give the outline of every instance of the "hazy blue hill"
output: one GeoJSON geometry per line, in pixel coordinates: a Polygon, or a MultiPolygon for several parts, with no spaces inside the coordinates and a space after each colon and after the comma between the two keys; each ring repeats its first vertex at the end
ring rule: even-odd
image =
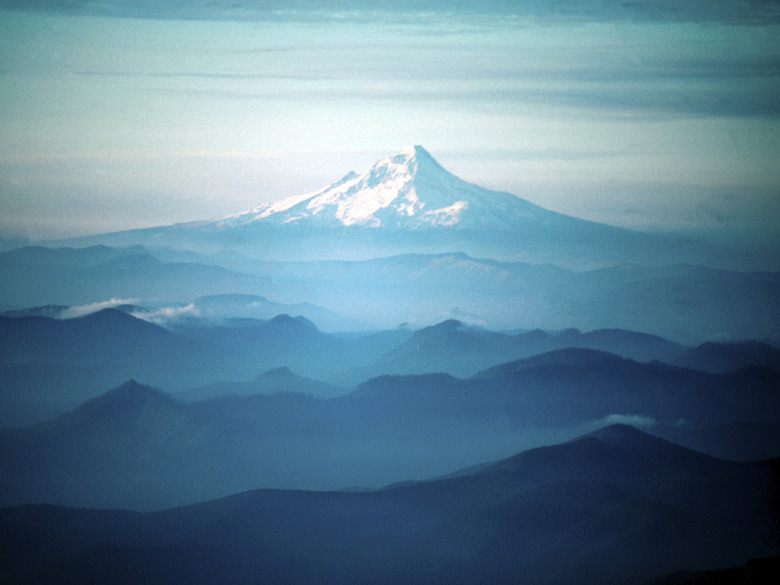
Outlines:
{"type": "Polygon", "coordinates": [[[383,355],[369,366],[345,372],[338,378],[348,381],[356,382],[372,377],[389,374],[422,374],[432,372],[441,372],[460,377],[466,377],[493,366],[519,359],[567,348],[586,348],[602,350],[623,357],[641,361],[661,360],[668,361],[682,355],[688,348],[657,336],[622,330],[599,330],[583,333],[575,329],[569,329],[554,334],[539,330],[513,334],[498,333],[467,325],[457,320],[448,320],[438,324],[415,331],[408,339],[383,355]]]}
{"type": "MultiPolygon", "coordinates": [[[[291,314],[302,314],[323,323],[362,323],[362,327],[394,328],[403,323],[427,324],[437,316],[441,321],[453,317],[464,323],[480,323],[484,329],[532,329],[559,330],[574,326],[583,331],[618,329],[643,332],[690,345],[728,335],[740,339],[757,339],[775,336],[780,329],[775,305],[780,289],[779,274],[718,271],[696,266],[648,267],[626,265],[599,270],[573,271],[553,266],[472,258],[462,253],[405,254],[357,262],[339,261],[301,262],[291,256],[280,262],[238,261],[229,253],[221,266],[219,257],[194,256],[191,261],[164,262],[145,250],[100,248],[98,263],[93,250],[41,250],[0,253],[0,262],[7,277],[0,281],[0,305],[23,307],[51,304],[73,305],[131,298],[144,305],[144,299],[180,306],[202,297],[214,295],[251,295],[275,299],[291,314]],[[30,255],[52,256],[47,265],[25,258],[30,255]]],[[[603,333],[601,338],[591,340],[610,352],[637,344],[630,356],[643,360],[642,346],[650,347],[652,339],[619,340],[603,333]]],[[[658,342],[647,354],[666,359],[675,350],[658,342]]],[[[252,317],[244,306],[236,316],[252,317]]]]}
{"type": "Polygon", "coordinates": [[[210,375],[210,380],[250,380],[271,369],[279,367],[287,367],[307,377],[323,379],[338,370],[343,361],[350,359],[349,342],[321,332],[310,320],[300,316],[278,315],[267,321],[257,321],[252,325],[246,324],[237,327],[203,324],[184,325],[175,328],[176,333],[188,339],[195,340],[210,347],[215,353],[212,366],[220,375],[210,375]]]}
{"type": "Polygon", "coordinates": [[[615,371],[622,369],[631,369],[637,363],[607,352],[593,349],[572,347],[550,351],[530,357],[517,360],[484,370],[474,375],[475,378],[487,378],[510,375],[523,372],[544,369],[553,369],[567,367],[602,369],[608,369],[615,371]]]}
{"type": "Polygon", "coordinates": [[[221,382],[177,393],[176,398],[190,401],[194,401],[229,395],[247,396],[257,394],[272,394],[286,392],[304,394],[322,398],[329,398],[345,394],[349,391],[340,387],[296,375],[285,365],[268,371],[247,383],[233,382],[221,382]]]}
{"type": "MultiPolygon", "coordinates": [[[[110,506],[112,502],[124,502],[126,506],[135,507],[148,498],[149,483],[160,482],[168,489],[174,476],[180,476],[191,465],[195,455],[191,448],[203,430],[195,425],[185,407],[158,390],[130,381],[100,397],[90,400],[74,411],[27,429],[10,431],[0,435],[4,481],[2,487],[3,499],[7,501],[30,501],[28,493],[36,500],[57,502],[78,501],[100,507],[110,506]],[[165,470],[163,479],[151,476],[156,470],[165,470]]],[[[188,485],[178,485],[179,496],[168,501],[173,504],[189,491],[188,485]]],[[[159,485],[152,493],[158,498],[159,485]]]]}
{"type": "Polygon", "coordinates": [[[770,370],[753,369],[726,375],[715,375],[657,363],[639,363],[604,352],[580,348],[569,348],[519,360],[483,371],[474,376],[474,381],[481,381],[488,392],[507,392],[509,388],[518,397],[523,396],[527,402],[526,420],[531,421],[535,415],[549,421],[570,421],[590,416],[596,418],[607,413],[628,413],[654,417],[664,421],[684,421],[693,425],[714,425],[751,420],[769,422],[780,420],[780,396],[776,391],[780,378],[770,370]],[[548,400],[538,400],[542,395],[548,400]]]}
{"type": "Polygon", "coordinates": [[[442,374],[381,376],[363,383],[351,394],[344,397],[341,402],[356,401],[364,414],[373,413],[386,425],[396,419],[400,425],[414,426],[417,417],[431,428],[437,428],[437,424],[451,425],[455,421],[470,427],[475,437],[482,433],[517,432],[521,429],[564,428],[597,420],[640,420],[647,424],[676,429],[682,441],[691,429],[724,425],[746,424],[743,439],[729,449],[724,446],[731,435],[728,426],[712,430],[695,443],[704,450],[719,454],[739,454],[739,458],[757,458],[780,455],[780,450],[770,448],[777,440],[777,432],[772,430],[780,419],[780,377],[772,370],[748,369],[724,375],[715,375],[657,363],[641,363],[596,350],[570,347],[497,366],[465,380],[442,374]],[[766,442],[749,438],[751,425],[764,429],[760,435],[766,442]]]}
{"type": "MultiPolygon", "coordinates": [[[[746,369],[721,376],[662,364],[641,363],[596,350],[569,348],[506,364],[469,379],[459,379],[446,374],[384,375],[359,385],[354,392],[330,399],[318,399],[320,384],[277,369],[246,385],[205,388],[202,392],[227,392],[210,399],[181,404],[159,399],[158,393],[114,392],[93,404],[88,410],[93,416],[65,415],[49,424],[1,434],[4,457],[0,457],[0,473],[13,461],[14,481],[4,485],[6,503],[46,501],[72,504],[148,508],[211,498],[254,487],[339,489],[347,486],[376,486],[404,479],[443,475],[455,469],[499,459],[517,450],[571,437],[584,428],[593,428],[617,421],[634,421],[662,434],[664,429],[673,429],[669,437],[714,454],[737,454],[742,460],[780,454],[771,448],[778,443],[775,428],[780,420],[780,374],[768,369],[746,369]],[[146,404],[158,405],[137,417],[132,396],[146,396],[146,404]],[[131,490],[126,476],[154,478],[143,489],[131,490]],[[98,466],[98,458],[89,457],[96,444],[112,463],[98,466]],[[750,439],[750,428],[763,429],[760,435],[766,442],[750,439]],[[743,437],[731,450],[724,448],[730,437],[743,437]],[[731,432],[729,425],[746,424],[744,432],[731,432]],[[282,391],[270,395],[258,391],[273,386],[282,391]],[[63,420],[78,420],[80,425],[63,426],[63,420]],[[94,404],[113,404],[114,407],[96,410],[94,404]],[[695,429],[722,427],[698,434],[695,429]]],[[[297,336],[317,340],[321,334],[311,324],[287,317],[267,322],[297,336]]],[[[245,343],[244,353],[238,355],[240,362],[260,350],[260,344],[245,343]]],[[[210,362],[197,366],[209,371],[210,362]]]]}
{"type": "Polygon", "coordinates": [[[702,344],[686,352],[674,360],[675,364],[704,371],[716,373],[724,373],[748,366],[758,366],[780,371],[780,349],[768,344],[753,341],[743,342],[722,343],[710,342],[702,344]]]}
{"type": "Polygon", "coordinates": [[[92,289],[108,297],[156,299],[174,301],[219,293],[228,290],[243,292],[267,291],[271,288],[268,279],[251,275],[240,274],[215,265],[206,265],[189,262],[168,263],[162,262],[151,254],[145,252],[141,254],[130,255],[86,269],[79,277],[81,282],[74,283],[74,288],[86,284],[91,285],[92,289]]]}
{"type": "Polygon", "coordinates": [[[288,314],[302,316],[315,323],[321,329],[329,331],[336,331],[359,330],[364,329],[365,325],[345,318],[333,312],[309,303],[301,303],[289,304],[273,302],[262,296],[246,294],[223,294],[207,296],[195,299],[192,304],[195,309],[205,317],[214,320],[242,317],[267,320],[281,314],[288,314]]]}
{"type": "Polygon", "coordinates": [[[105,301],[112,298],[141,298],[175,302],[227,291],[254,293],[268,292],[271,288],[268,280],[257,276],[241,274],[215,265],[207,265],[194,262],[162,262],[139,246],[112,248],[104,246],[93,246],[85,248],[51,248],[35,247],[18,249],[0,254],[0,262],[5,278],[0,281],[0,302],[19,307],[50,304],[74,305],[105,301]]]}
{"type": "MultiPolygon", "coordinates": [[[[463,462],[460,453],[438,453],[446,438],[440,420],[432,428],[419,416],[399,416],[397,412],[383,412],[381,400],[373,400],[368,408],[356,401],[320,400],[305,394],[284,392],[271,395],[225,396],[192,403],[180,403],[155,390],[132,383],[112,391],[59,418],[32,427],[0,433],[0,469],[4,477],[0,493],[5,504],[41,501],[103,507],[157,508],[216,497],[258,486],[286,486],[339,488],[351,485],[378,485],[402,478],[405,468],[417,477],[430,467],[436,474],[463,462]],[[420,452],[409,456],[405,446],[420,445],[420,452]]],[[[462,424],[446,429],[450,434],[463,428],[462,424]]]]}
{"type": "Polygon", "coordinates": [[[436,325],[418,330],[406,341],[389,352],[369,368],[361,372],[367,378],[366,374],[421,374],[431,372],[445,372],[457,376],[465,376],[480,368],[484,364],[505,361],[514,353],[507,336],[502,334],[467,326],[457,320],[447,320],[436,325]]]}
{"type": "MultiPolygon", "coordinates": [[[[287,367],[312,379],[326,379],[342,368],[372,361],[398,339],[396,335],[374,336],[364,342],[359,338],[338,338],[322,333],[307,318],[282,315],[266,321],[249,321],[233,326],[187,321],[174,328],[166,329],[116,309],[105,309],[79,318],[63,320],[40,317],[0,317],[0,372],[4,385],[0,400],[3,406],[0,422],[4,426],[23,426],[61,413],[113,386],[132,378],[175,392],[227,381],[248,381],[273,368],[287,367]]],[[[299,385],[294,391],[314,391],[332,396],[338,391],[323,384],[316,390],[311,382],[307,390],[299,385]]]]}
{"type": "Polygon", "coordinates": [[[149,350],[153,351],[173,342],[175,336],[157,325],[135,318],[119,309],[104,309],[76,319],[61,320],[42,317],[0,318],[0,344],[3,360],[18,360],[34,356],[42,361],[55,361],[87,364],[109,360],[114,363],[127,358],[126,351],[138,357],[149,350]]]}
{"type": "MultiPolygon", "coordinates": [[[[120,427],[137,423],[140,417],[146,416],[151,412],[157,413],[180,412],[184,410],[177,401],[163,392],[131,380],[101,396],[87,402],[73,412],[58,419],[56,425],[61,427],[58,430],[94,425],[103,426],[107,433],[118,431],[120,427]]],[[[154,420],[145,420],[142,424],[156,425],[154,420]]],[[[44,423],[37,428],[44,428],[53,423],[44,423]]]]}
{"type": "Polygon", "coordinates": [[[169,582],[184,579],[194,584],[262,582],[267,583],[495,583],[523,581],[545,585],[589,582],[619,585],[638,583],[685,567],[720,568],[744,563],[749,559],[773,554],[776,531],[767,492],[778,482],[771,463],[741,464],[718,461],[623,427],[612,427],[560,445],[527,452],[469,474],[444,480],[418,482],[370,492],[250,491],[214,501],[147,514],[83,510],[39,505],[0,509],[0,539],[6,582],[19,584],[53,580],[62,583],[137,583],[138,579],[169,582]],[[701,496],[691,507],[688,500],[697,492],[701,496]]]}
{"type": "Polygon", "coordinates": [[[738,339],[771,337],[780,324],[777,319],[776,301],[780,292],[780,274],[765,272],[736,272],[715,269],[699,265],[677,264],[669,266],[647,266],[623,265],[583,273],[578,281],[583,310],[587,307],[588,320],[594,325],[582,329],[598,328],[597,323],[608,319],[614,327],[656,334],[672,339],[695,339],[700,336],[705,340],[715,339],[725,334],[738,339]],[[762,335],[750,332],[749,322],[759,318],[763,319],[766,333],[762,335]],[[670,328],[660,332],[659,323],[673,324],[670,328]],[[689,335],[694,331],[699,331],[698,335],[689,335]]]}
{"type": "Polygon", "coordinates": [[[124,249],[119,249],[101,245],[96,245],[83,248],[71,248],[67,247],[53,248],[42,246],[29,246],[20,248],[0,254],[0,263],[5,267],[18,265],[48,267],[88,267],[114,261],[129,255],[137,255],[144,252],[143,247],[137,246],[124,249]]]}
{"type": "MultiPolygon", "coordinates": [[[[330,379],[340,370],[370,363],[412,334],[403,330],[364,335],[334,336],[323,333],[307,318],[279,315],[266,321],[222,319],[216,324],[208,319],[186,319],[164,328],[126,313],[120,308],[111,308],[74,319],[61,320],[34,316],[13,317],[0,316],[0,374],[4,384],[0,399],[0,426],[22,426],[60,414],[128,378],[133,378],[175,392],[226,382],[225,391],[254,392],[247,386],[238,388],[271,369],[287,367],[311,380],[305,384],[300,380],[285,387],[276,384],[274,391],[311,392],[326,397],[345,392],[314,380],[330,379]]],[[[208,392],[212,395],[220,389],[214,385],[208,392]]]]}
{"type": "Polygon", "coordinates": [[[562,332],[553,338],[558,348],[571,347],[584,347],[604,351],[627,358],[644,362],[655,360],[667,362],[678,357],[688,349],[686,346],[670,341],[662,337],[639,332],[617,329],[600,329],[583,333],[571,329],[562,332]]]}
{"type": "Polygon", "coordinates": [[[507,471],[522,477],[532,475],[536,481],[553,481],[561,479],[593,481],[609,476],[610,482],[619,487],[647,497],[656,497],[665,490],[680,490],[680,483],[690,484],[690,491],[685,494],[686,501],[674,503],[689,509],[695,508],[697,494],[700,499],[713,488],[712,482],[736,469],[751,469],[746,465],[722,460],[689,450],[642,432],[628,425],[611,425],[566,443],[530,450],[499,463],[485,471],[507,471]]]}
{"type": "Polygon", "coordinates": [[[162,386],[185,387],[193,385],[209,372],[209,357],[214,357],[216,353],[196,341],[178,336],[163,328],[132,316],[118,309],[105,309],[79,318],[62,320],[39,317],[0,318],[0,368],[5,384],[2,397],[6,407],[2,417],[3,424],[18,426],[44,417],[51,412],[60,413],[129,378],[141,379],[162,386]],[[32,414],[24,403],[35,403],[42,401],[48,403],[48,407],[39,413],[37,419],[26,418],[32,414]]]}
{"type": "Polygon", "coordinates": [[[371,379],[358,386],[355,391],[344,398],[350,401],[359,401],[371,408],[386,409],[388,414],[394,411],[411,412],[429,411],[433,415],[450,411],[454,408],[461,408],[473,398],[474,402],[473,407],[477,406],[478,397],[475,391],[467,382],[443,373],[437,374],[399,375],[386,375],[371,379]]]}
{"type": "Polygon", "coordinates": [[[757,339],[774,335],[780,329],[775,302],[780,294],[780,275],[773,273],[747,273],[712,270],[695,266],[648,267],[630,265],[590,271],[570,271],[552,266],[478,259],[457,254],[399,256],[362,262],[340,262],[304,263],[290,267],[293,271],[278,277],[276,284],[281,291],[289,286],[295,289],[308,283],[309,301],[385,327],[408,321],[428,322],[432,315],[450,315],[465,323],[481,323],[484,328],[496,330],[520,328],[554,330],[576,327],[581,330],[620,329],[647,333],[689,345],[717,338],[725,334],[742,339],[757,339]],[[345,298],[360,298],[360,304],[353,307],[344,304],[345,298]],[[320,282],[313,290],[311,282],[320,282]]]}

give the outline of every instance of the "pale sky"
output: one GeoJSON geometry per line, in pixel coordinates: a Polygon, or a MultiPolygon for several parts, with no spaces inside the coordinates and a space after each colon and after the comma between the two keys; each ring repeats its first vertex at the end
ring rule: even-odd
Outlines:
{"type": "Polygon", "coordinates": [[[780,235],[780,27],[776,24],[695,23],[642,20],[557,19],[495,14],[345,12],[284,14],[233,20],[162,19],[0,10],[0,237],[54,238],[220,217],[323,187],[352,170],[363,171],[376,161],[412,144],[421,144],[449,171],[481,186],[510,192],[555,211],[622,226],[662,230],[746,229],[780,235]]]}

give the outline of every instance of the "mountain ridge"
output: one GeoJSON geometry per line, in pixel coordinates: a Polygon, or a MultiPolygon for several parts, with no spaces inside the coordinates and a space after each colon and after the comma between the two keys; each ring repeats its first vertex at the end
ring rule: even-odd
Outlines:
{"type": "Polygon", "coordinates": [[[282,371],[259,377],[257,382],[196,390],[192,396],[174,396],[132,383],[110,391],[79,408],[36,426],[0,432],[0,502],[6,505],[44,501],[102,507],[154,508],[206,499],[255,487],[338,489],[348,486],[376,487],[405,479],[437,476],[486,461],[496,461],[514,452],[552,440],[566,439],[603,425],[629,421],[650,430],[674,429],[681,440],[714,454],[724,451],[720,432],[699,434],[696,429],[753,420],[743,431],[727,434],[742,442],[740,458],[757,459],[752,453],[778,455],[776,451],[739,439],[764,424],[761,436],[776,446],[778,412],[777,377],[761,378],[752,373],[717,375],[624,360],[617,372],[610,361],[600,367],[584,369],[560,366],[486,378],[460,379],[444,374],[405,376],[387,375],[368,380],[348,394],[282,371]]]}
{"type": "Polygon", "coordinates": [[[776,487],[772,461],[753,464],[718,461],[629,429],[608,427],[602,430],[606,443],[592,435],[540,449],[520,453],[506,461],[456,477],[406,483],[363,492],[252,489],[200,503],[141,514],[120,510],[90,510],[38,504],[0,509],[0,540],[5,567],[15,583],[160,582],[185,581],[204,585],[245,582],[351,584],[366,583],[460,584],[527,582],[549,585],[642,583],[682,567],[716,568],[743,563],[751,558],[773,554],[772,538],[777,532],[763,478],[769,477],[769,489],[776,487]],[[701,496],[702,472],[720,487],[701,496]],[[584,453],[601,465],[591,466],[580,457],[584,453]],[[661,445],[663,463],[653,459],[661,445]]]}

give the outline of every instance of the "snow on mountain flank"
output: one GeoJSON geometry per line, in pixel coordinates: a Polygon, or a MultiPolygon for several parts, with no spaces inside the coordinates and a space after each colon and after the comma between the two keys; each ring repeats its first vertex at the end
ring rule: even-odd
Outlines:
{"type": "Polygon", "coordinates": [[[548,221],[554,214],[510,194],[490,191],[465,182],[448,172],[421,146],[411,146],[392,156],[379,161],[369,170],[361,174],[351,172],[338,181],[319,191],[260,205],[256,208],[224,219],[218,223],[222,226],[234,226],[260,221],[278,224],[301,223],[320,227],[347,226],[416,228],[460,225],[466,227],[496,227],[516,219],[548,221]]]}

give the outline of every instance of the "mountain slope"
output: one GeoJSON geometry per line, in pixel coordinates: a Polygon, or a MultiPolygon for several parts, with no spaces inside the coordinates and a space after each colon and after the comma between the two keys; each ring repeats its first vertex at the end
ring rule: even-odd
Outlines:
{"type": "Polygon", "coordinates": [[[706,260],[721,264],[730,260],[724,250],[713,251],[692,242],[600,224],[547,210],[512,194],[489,190],[463,181],[445,170],[423,147],[414,146],[381,160],[361,174],[352,172],[317,192],[290,197],[224,218],[92,236],[69,241],[75,245],[106,244],[117,246],[143,245],[206,252],[232,250],[248,256],[270,260],[360,260],[407,253],[464,252],[472,256],[539,263],[546,262],[577,269],[601,267],[628,262],[662,263],[706,260]]]}
{"type": "Polygon", "coordinates": [[[49,248],[35,247],[23,248],[0,254],[0,270],[3,274],[0,284],[0,302],[19,307],[53,304],[52,299],[56,299],[56,304],[76,305],[106,301],[113,298],[154,299],[157,303],[187,301],[200,296],[221,294],[226,291],[269,294],[272,288],[267,278],[239,273],[213,264],[203,264],[196,262],[162,262],[144,248],[134,247],[121,249],[102,246],[91,246],[86,248],[49,248]]]}
{"type": "Polygon", "coordinates": [[[450,479],[419,482],[363,493],[258,490],[191,506],[144,514],[34,506],[0,509],[0,544],[6,582],[18,584],[39,582],[80,583],[93,581],[117,584],[143,582],[233,583],[340,584],[374,583],[451,584],[530,582],[543,585],[584,583],[632,584],[685,567],[720,568],[774,553],[777,530],[767,493],[777,486],[776,463],[737,464],[716,460],[661,441],[626,427],[612,427],[567,443],[526,452],[492,466],[450,479]]]}
{"type": "MultiPolygon", "coordinates": [[[[340,261],[297,262],[295,249],[273,248],[274,234],[242,235],[243,246],[251,246],[250,255],[270,251],[285,257],[285,262],[230,261],[231,254],[221,255],[232,269],[196,263],[165,263],[149,257],[90,265],[88,250],[80,267],[48,267],[22,262],[17,255],[0,254],[0,267],[7,278],[0,280],[0,304],[23,306],[85,304],[117,299],[137,299],[137,304],[189,303],[203,294],[253,294],[275,299],[292,315],[306,314],[319,324],[330,321],[329,315],[300,302],[304,300],[375,329],[395,328],[405,322],[416,328],[452,318],[494,330],[531,329],[559,330],[572,327],[585,331],[608,328],[638,331],[693,345],[714,339],[772,339],[780,333],[780,311],[776,310],[780,291],[780,274],[718,271],[696,266],[645,267],[628,264],[601,270],[583,271],[591,257],[576,261],[577,270],[567,270],[549,265],[479,259],[460,253],[406,254],[358,262],[340,261]]],[[[311,241],[309,235],[285,225],[272,228],[288,234],[282,238],[304,255],[319,254],[351,242],[358,251],[369,253],[379,229],[355,228],[364,237],[344,235],[343,230],[324,229],[321,242],[311,241]]],[[[415,248],[415,233],[425,240],[430,230],[395,231],[400,247],[415,248]]],[[[453,231],[450,243],[435,237],[420,248],[457,247],[460,240],[453,231]]],[[[526,232],[509,236],[514,250],[527,238],[531,246],[546,247],[526,232]]],[[[565,232],[557,238],[579,255],[589,256],[565,232]]],[[[489,244],[499,233],[490,231],[473,240],[480,246],[489,244]]],[[[601,348],[610,350],[626,344],[612,335],[601,348]]],[[[72,257],[74,250],[59,250],[54,257],[72,257]]],[[[255,222],[243,227],[250,229],[263,222],[255,222]]],[[[197,261],[218,261],[217,257],[197,261]]]]}
{"type": "Polygon", "coordinates": [[[135,384],[111,392],[64,416],[32,427],[0,432],[0,504],[44,502],[81,506],[150,509],[195,502],[258,487],[317,489],[341,489],[347,486],[377,486],[403,480],[443,475],[455,469],[501,459],[519,450],[569,438],[583,431],[619,421],[631,421],[660,434],[671,426],[684,441],[712,453],[733,453],[744,459],[777,454],[780,405],[778,375],[768,369],[716,375],[657,364],[641,364],[592,350],[563,350],[501,368],[492,376],[463,380],[442,374],[411,376],[384,376],[368,381],[350,394],[324,400],[296,391],[319,392],[322,386],[279,370],[240,390],[275,387],[292,392],[223,396],[187,404],[135,384]],[[761,428],[762,442],[740,439],[739,449],[723,448],[730,438],[746,435],[729,430],[742,421],[747,434],[761,428]],[[696,428],[726,425],[700,435],[696,428]]]}
{"type": "Polygon", "coordinates": [[[492,366],[558,349],[566,349],[575,347],[597,349],[639,361],[667,361],[683,354],[687,348],[659,337],[625,330],[604,329],[583,333],[573,328],[555,334],[537,330],[515,334],[499,333],[468,325],[454,318],[415,332],[404,342],[382,356],[374,363],[366,367],[353,370],[340,375],[344,380],[356,383],[385,374],[421,374],[433,372],[440,372],[466,378],[492,366]]]}
{"type": "MultiPolygon", "coordinates": [[[[322,333],[306,318],[279,315],[267,321],[241,322],[238,326],[212,325],[208,322],[182,322],[169,330],[116,309],[105,309],[79,318],[61,320],[44,317],[0,317],[0,378],[4,382],[0,399],[0,426],[22,426],[61,414],[103,391],[131,378],[174,392],[224,381],[251,380],[271,369],[285,366],[308,377],[322,379],[342,367],[343,363],[361,363],[359,359],[374,360],[370,349],[376,344],[338,338],[322,333]]],[[[379,342],[376,352],[385,346],[379,342]]]]}
{"type": "Polygon", "coordinates": [[[221,294],[197,298],[191,303],[195,310],[203,317],[215,320],[240,318],[263,319],[267,320],[281,314],[287,314],[304,317],[316,323],[319,329],[329,331],[361,330],[366,326],[342,317],[335,313],[309,303],[286,304],[274,302],[262,296],[246,294],[221,294]]]}
{"type": "Polygon", "coordinates": [[[300,393],[322,398],[330,398],[348,393],[346,389],[296,375],[284,366],[267,371],[249,382],[244,383],[234,382],[221,382],[178,393],[176,397],[181,400],[194,401],[229,395],[249,396],[257,394],[300,393]]]}
{"type": "Polygon", "coordinates": [[[293,197],[278,202],[262,205],[253,210],[226,219],[217,225],[233,227],[259,221],[277,224],[307,224],[319,227],[357,226],[412,229],[453,227],[458,228],[503,230],[514,229],[527,222],[549,224],[572,219],[539,207],[510,194],[492,191],[467,183],[448,172],[421,146],[413,146],[378,162],[369,170],[359,175],[352,172],[333,184],[315,193],[293,197]]]}

